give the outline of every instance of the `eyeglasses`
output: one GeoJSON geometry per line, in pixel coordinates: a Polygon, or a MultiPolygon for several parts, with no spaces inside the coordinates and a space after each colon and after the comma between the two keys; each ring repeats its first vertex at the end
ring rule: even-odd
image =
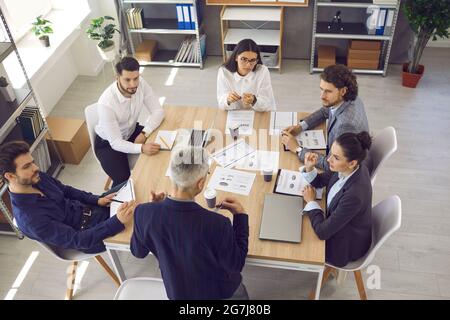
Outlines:
{"type": "Polygon", "coordinates": [[[255,64],[257,62],[257,58],[251,59],[249,59],[245,57],[240,57],[240,61],[244,63],[253,64],[255,64]]]}

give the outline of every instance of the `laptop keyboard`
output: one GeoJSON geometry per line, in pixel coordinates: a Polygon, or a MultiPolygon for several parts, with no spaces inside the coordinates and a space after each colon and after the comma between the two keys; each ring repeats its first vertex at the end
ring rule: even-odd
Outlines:
{"type": "Polygon", "coordinates": [[[204,130],[197,130],[193,129],[191,134],[190,141],[190,145],[198,147],[196,146],[202,147],[203,140],[203,136],[205,132],[204,130]]]}

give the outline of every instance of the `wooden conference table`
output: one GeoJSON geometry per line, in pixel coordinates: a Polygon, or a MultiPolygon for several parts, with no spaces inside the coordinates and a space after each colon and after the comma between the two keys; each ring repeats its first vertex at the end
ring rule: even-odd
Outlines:
{"type": "MultiPolygon", "coordinates": [[[[265,193],[272,193],[275,182],[275,173],[271,182],[265,182],[262,176],[258,171],[249,196],[245,196],[237,194],[229,194],[237,198],[243,205],[249,217],[249,248],[246,264],[258,266],[305,271],[318,273],[316,292],[316,299],[319,298],[325,258],[325,242],[318,239],[307,216],[303,216],[301,243],[293,243],[264,240],[259,239],[260,226],[265,193]]],[[[220,149],[233,142],[230,135],[224,135],[227,116],[227,112],[217,108],[165,106],[166,117],[158,130],[174,130],[182,128],[208,129],[212,126],[220,132],[206,148],[211,152],[220,149]]],[[[147,202],[151,190],[157,192],[170,191],[170,179],[165,174],[169,164],[170,156],[170,151],[161,151],[154,156],[140,155],[131,175],[134,182],[135,195],[138,202],[147,202]]],[[[298,170],[300,163],[295,154],[284,151],[278,135],[269,136],[270,112],[255,112],[253,136],[239,136],[256,149],[261,150],[280,151],[279,167],[283,169],[298,170]]],[[[121,281],[127,280],[116,251],[130,251],[130,242],[133,230],[133,223],[129,223],[122,232],[104,241],[107,250],[117,274],[121,281]]],[[[202,193],[196,197],[196,201],[207,209],[205,200],[202,193]]],[[[219,200],[228,193],[217,189],[217,199],[219,200]]],[[[208,182],[217,164],[213,161],[208,178],[208,182]]],[[[230,212],[221,209],[219,213],[231,217],[230,212]]],[[[157,133],[157,129],[150,137],[148,141],[154,141],[157,133]]],[[[299,112],[298,119],[304,118],[307,114],[299,112]]],[[[322,208],[326,207],[324,198],[321,203],[322,208]]]]}

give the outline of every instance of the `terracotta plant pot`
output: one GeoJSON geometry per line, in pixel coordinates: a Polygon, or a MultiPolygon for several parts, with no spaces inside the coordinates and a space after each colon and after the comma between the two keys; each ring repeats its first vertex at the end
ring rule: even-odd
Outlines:
{"type": "Polygon", "coordinates": [[[424,72],[424,66],[419,64],[418,73],[416,74],[407,72],[408,67],[410,63],[404,63],[403,65],[402,80],[402,85],[406,87],[412,88],[416,88],[416,87],[424,72]]]}

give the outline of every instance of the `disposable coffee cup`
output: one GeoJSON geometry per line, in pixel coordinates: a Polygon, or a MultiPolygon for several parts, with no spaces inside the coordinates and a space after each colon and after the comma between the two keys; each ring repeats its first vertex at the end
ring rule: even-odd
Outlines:
{"type": "Polygon", "coordinates": [[[234,124],[236,125],[233,125],[229,128],[231,137],[235,140],[238,138],[239,134],[239,124],[234,124]]]}
{"type": "Polygon", "coordinates": [[[216,191],[213,189],[209,189],[209,188],[205,190],[204,195],[205,198],[208,206],[210,208],[214,208],[216,205],[216,191]]]}
{"type": "Polygon", "coordinates": [[[264,169],[263,167],[262,174],[263,172],[264,181],[269,182],[272,180],[273,170],[273,168],[271,167],[265,167],[264,169]]]}

